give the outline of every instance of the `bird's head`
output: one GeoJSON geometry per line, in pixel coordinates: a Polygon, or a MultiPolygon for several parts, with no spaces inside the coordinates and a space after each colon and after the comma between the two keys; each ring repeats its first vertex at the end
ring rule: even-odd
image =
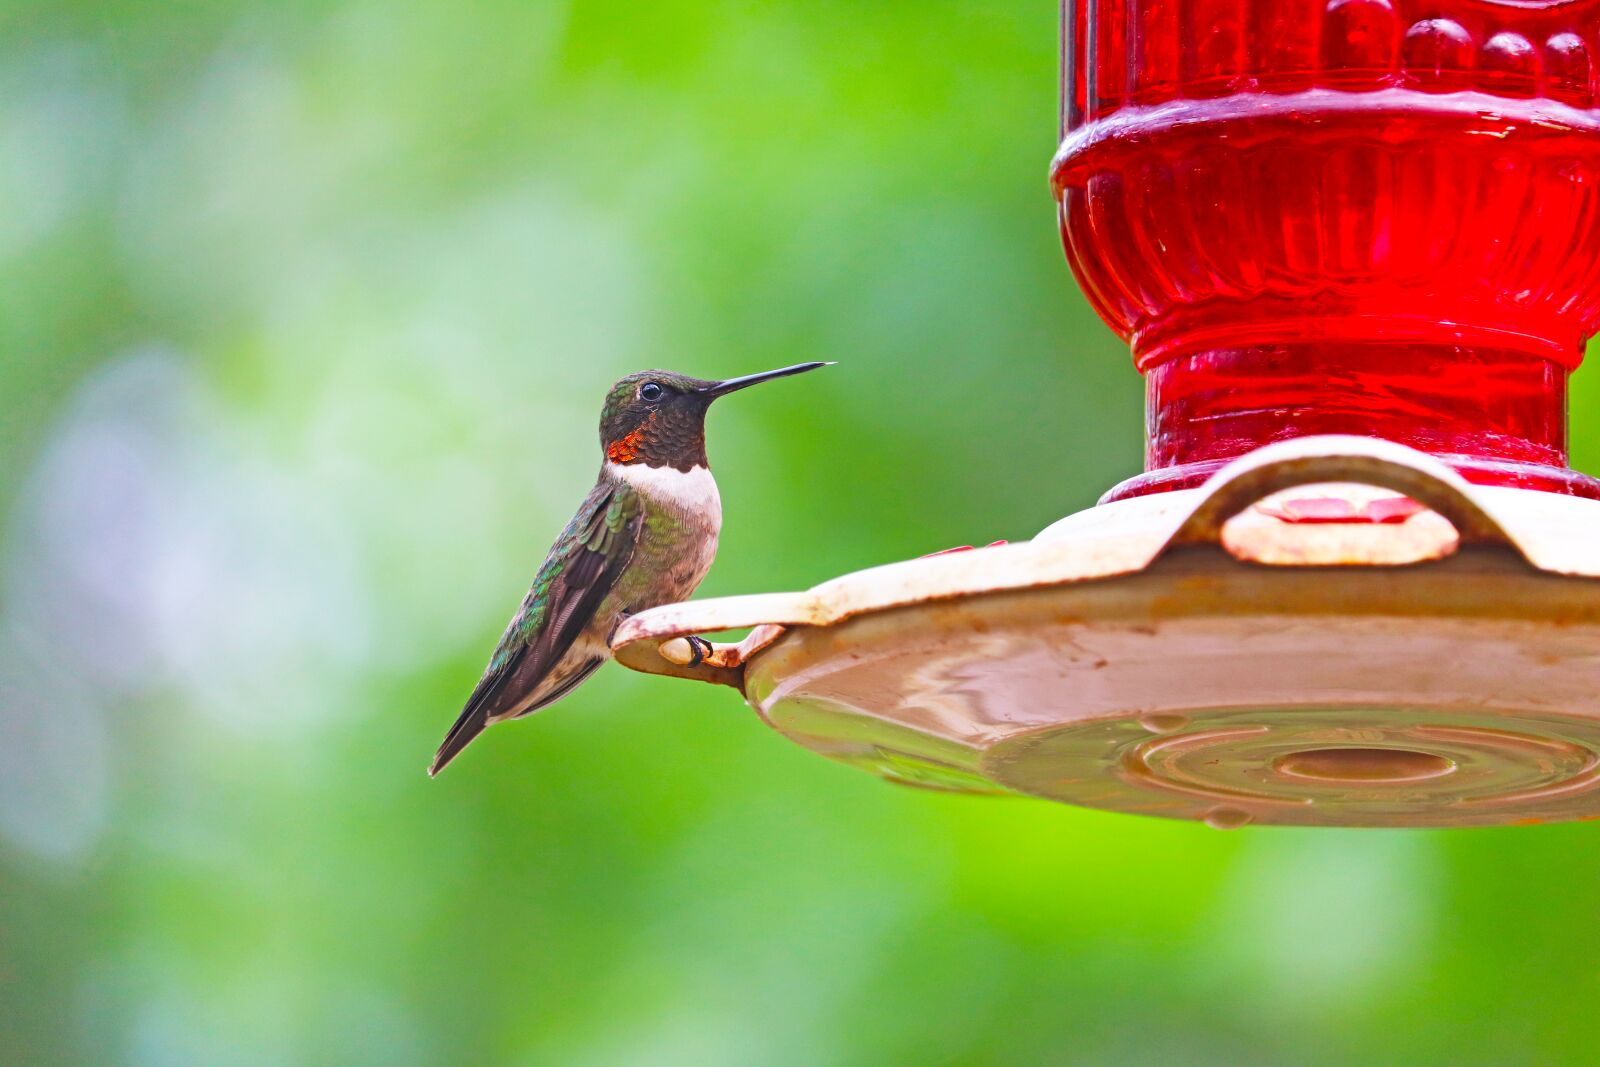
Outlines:
{"type": "Polygon", "coordinates": [[[812,362],[727,380],[706,380],[661,370],[638,372],[620,379],[609,392],[602,413],[600,431],[606,461],[624,465],[640,463],[655,467],[670,467],[684,471],[707,464],[704,437],[704,417],[713,400],[748,386],[830,365],[822,362],[812,362]]]}

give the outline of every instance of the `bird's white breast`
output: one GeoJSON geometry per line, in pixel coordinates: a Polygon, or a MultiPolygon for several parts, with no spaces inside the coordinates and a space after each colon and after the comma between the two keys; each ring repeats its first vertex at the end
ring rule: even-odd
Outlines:
{"type": "Polygon", "coordinates": [[[720,495],[711,472],[705,467],[696,465],[686,472],[670,467],[652,467],[644,463],[620,464],[607,462],[607,472],[657,503],[674,509],[687,516],[701,519],[713,525],[719,525],[721,517],[720,495]]]}

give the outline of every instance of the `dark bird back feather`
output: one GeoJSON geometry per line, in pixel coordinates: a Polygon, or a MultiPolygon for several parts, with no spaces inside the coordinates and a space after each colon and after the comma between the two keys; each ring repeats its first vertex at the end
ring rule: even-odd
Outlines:
{"type": "Polygon", "coordinates": [[[501,639],[487,669],[443,741],[428,771],[435,776],[495,719],[513,712],[524,715],[559,699],[601,665],[603,656],[581,663],[561,686],[525,707],[519,707],[567,653],[586,625],[591,621],[632,556],[639,530],[640,510],[632,494],[602,480],[588,496],[543,563],[528,594],[501,639]]]}

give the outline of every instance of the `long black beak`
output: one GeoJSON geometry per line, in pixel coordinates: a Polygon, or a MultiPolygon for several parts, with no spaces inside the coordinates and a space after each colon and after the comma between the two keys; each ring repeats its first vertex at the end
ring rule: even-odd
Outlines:
{"type": "Polygon", "coordinates": [[[808,362],[778,369],[725,380],[714,383],[703,390],[705,394],[715,398],[763,382],[802,373],[834,364],[830,362],[808,362]]]}

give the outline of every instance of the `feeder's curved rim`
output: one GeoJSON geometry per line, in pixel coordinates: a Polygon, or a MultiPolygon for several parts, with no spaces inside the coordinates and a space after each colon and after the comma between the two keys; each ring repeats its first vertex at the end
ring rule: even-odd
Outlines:
{"type": "Polygon", "coordinates": [[[617,660],[632,669],[743,688],[744,665],[794,626],[827,627],[860,615],[969,596],[1006,593],[1116,577],[1141,572],[1170,550],[1198,546],[1217,546],[1241,561],[1272,566],[1396,566],[1444,558],[1464,544],[1506,549],[1536,570],[1561,576],[1600,578],[1600,538],[1583,536],[1564,520],[1576,509],[1600,517],[1600,503],[1536,491],[1474,486],[1432,456],[1389,441],[1329,434],[1267,445],[1223,467],[1200,488],[1095,507],[1052,526],[1033,541],[903,561],[846,574],[805,591],[726,597],[664,605],[634,615],[621,624],[610,641],[617,660]],[[1269,496],[1301,485],[1346,482],[1392,490],[1430,509],[1395,524],[1343,523],[1300,525],[1271,520],[1243,525],[1228,522],[1269,496]],[[696,663],[687,636],[754,627],[742,642],[717,645],[696,663]],[[1114,512],[1130,521],[1110,522],[1114,512]]]}

